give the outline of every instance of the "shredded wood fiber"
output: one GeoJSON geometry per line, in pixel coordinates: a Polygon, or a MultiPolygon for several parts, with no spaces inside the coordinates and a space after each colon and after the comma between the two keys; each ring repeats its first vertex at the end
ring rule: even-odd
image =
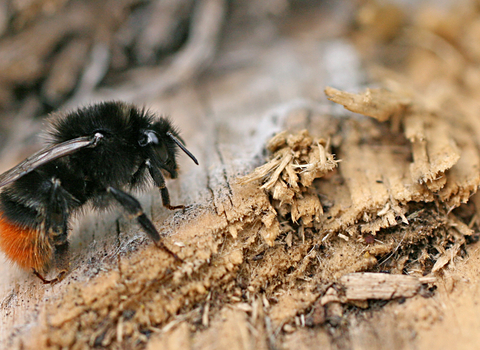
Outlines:
{"type": "Polygon", "coordinates": [[[266,190],[273,200],[273,204],[278,213],[283,216],[289,213],[294,224],[300,222],[306,227],[311,227],[314,222],[319,223],[323,209],[319,197],[311,186],[314,180],[322,177],[333,170],[337,165],[334,155],[329,152],[327,142],[322,139],[313,139],[305,129],[296,134],[289,134],[285,131],[272,138],[266,147],[272,154],[272,160],[264,165],[258,168],[251,174],[244,177],[239,180],[241,184],[262,180],[263,183],[260,188],[266,190]]]}

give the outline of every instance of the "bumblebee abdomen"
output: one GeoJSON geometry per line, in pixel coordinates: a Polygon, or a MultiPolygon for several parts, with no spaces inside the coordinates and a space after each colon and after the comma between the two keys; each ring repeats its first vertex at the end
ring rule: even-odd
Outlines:
{"type": "Polygon", "coordinates": [[[24,269],[34,269],[37,271],[42,271],[52,259],[53,251],[52,246],[44,233],[40,230],[35,228],[25,227],[11,222],[0,213],[0,249],[6,256],[9,260],[17,264],[24,269]]]}

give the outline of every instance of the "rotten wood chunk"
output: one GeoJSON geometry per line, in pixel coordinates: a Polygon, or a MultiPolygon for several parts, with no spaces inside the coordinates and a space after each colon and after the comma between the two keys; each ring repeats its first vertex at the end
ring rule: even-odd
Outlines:
{"type": "Polygon", "coordinates": [[[407,298],[415,296],[419,291],[422,285],[426,283],[432,283],[436,281],[436,277],[418,277],[403,275],[399,275],[380,273],[351,273],[340,278],[339,282],[343,288],[344,293],[338,293],[332,286],[321,299],[322,305],[332,302],[339,302],[344,303],[354,301],[365,301],[370,299],[385,300],[389,300],[402,297],[407,298]]]}
{"type": "Polygon", "coordinates": [[[403,96],[384,89],[366,89],[365,93],[360,94],[350,93],[338,90],[331,87],[326,87],[325,92],[329,100],[342,105],[347,109],[353,112],[372,117],[382,122],[392,119],[397,115],[403,115],[408,107],[412,104],[412,99],[407,96],[403,96]]]}
{"type": "MultiPolygon", "coordinates": [[[[454,119],[449,115],[431,107],[424,101],[408,96],[402,91],[394,92],[383,89],[368,89],[360,94],[350,93],[327,87],[325,92],[331,101],[341,104],[348,110],[375,118],[381,122],[390,121],[393,132],[398,132],[401,124],[405,139],[411,143],[411,156],[413,160],[408,164],[411,178],[414,183],[421,185],[423,189],[413,184],[407,185],[412,198],[416,197],[415,193],[429,192],[440,196],[441,200],[452,207],[456,207],[468,200],[480,184],[480,175],[478,171],[480,164],[480,158],[471,129],[474,124],[470,125],[467,118],[454,119]]],[[[428,202],[434,198],[425,198],[428,202]]]]}
{"type": "Polygon", "coordinates": [[[282,215],[290,214],[294,223],[301,222],[308,227],[314,222],[320,223],[319,217],[323,214],[322,205],[318,195],[310,188],[314,180],[322,177],[336,168],[339,161],[335,160],[335,156],[328,151],[329,147],[327,140],[314,138],[305,129],[295,134],[290,134],[285,131],[278,134],[268,142],[267,149],[273,154],[270,161],[259,167],[252,173],[240,179],[240,184],[258,181],[262,182],[260,188],[266,190],[271,196],[274,201],[274,208],[282,215]]]}

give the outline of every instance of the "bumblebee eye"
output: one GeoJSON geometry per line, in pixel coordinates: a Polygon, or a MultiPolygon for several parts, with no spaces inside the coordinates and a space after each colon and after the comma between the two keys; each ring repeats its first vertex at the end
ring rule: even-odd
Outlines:
{"type": "Polygon", "coordinates": [[[152,143],[156,145],[156,144],[160,143],[159,142],[158,138],[155,132],[146,130],[148,131],[146,131],[143,132],[139,140],[138,141],[139,145],[143,147],[147,145],[152,143]]]}

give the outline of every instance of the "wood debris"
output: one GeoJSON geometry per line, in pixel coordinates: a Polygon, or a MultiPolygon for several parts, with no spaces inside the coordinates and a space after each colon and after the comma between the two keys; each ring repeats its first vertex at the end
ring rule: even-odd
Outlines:
{"type": "Polygon", "coordinates": [[[367,88],[365,92],[361,94],[356,94],[338,90],[331,87],[326,87],[325,92],[331,101],[344,105],[345,108],[353,112],[372,117],[382,122],[402,116],[412,103],[412,99],[409,97],[383,89],[373,89],[367,88]]]}
{"type": "Polygon", "coordinates": [[[408,165],[412,183],[407,186],[403,194],[395,199],[403,202],[412,199],[419,201],[419,195],[429,202],[434,198],[428,192],[439,196],[442,201],[453,207],[457,207],[462,203],[466,203],[471,195],[475,193],[480,182],[480,156],[467,125],[454,122],[447,115],[435,110],[430,110],[420,101],[405,97],[402,93],[396,93],[385,90],[375,90],[367,89],[366,93],[354,94],[326,87],[326,93],[332,101],[342,104],[349,110],[376,118],[380,121],[386,121],[399,122],[406,138],[411,144],[413,162],[408,165]],[[415,184],[424,185],[420,188],[415,184]]]}
{"type": "Polygon", "coordinates": [[[269,141],[267,148],[272,154],[270,161],[258,168],[252,173],[240,179],[238,183],[243,184],[260,180],[263,182],[260,188],[270,194],[276,210],[283,216],[290,214],[294,223],[301,221],[304,226],[310,227],[313,221],[319,223],[320,216],[323,212],[322,205],[318,196],[310,188],[314,180],[322,177],[334,170],[338,162],[328,150],[327,140],[321,139],[315,139],[310,136],[307,130],[303,130],[295,134],[289,134],[285,131],[275,136],[269,141]]]}
{"type": "Polygon", "coordinates": [[[327,290],[326,294],[321,298],[321,304],[325,305],[330,302],[338,302],[345,303],[355,301],[366,301],[371,299],[382,300],[389,300],[402,297],[407,298],[412,297],[419,292],[422,285],[435,282],[437,278],[431,277],[418,277],[402,275],[396,275],[381,273],[353,273],[342,276],[339,280],[340,285],[335,288],[331,287],[327,290]],[[333,292],[329,293],[330,289],[333,292]],[[341,292],[336,291],[341,290],[341,292]]]}

